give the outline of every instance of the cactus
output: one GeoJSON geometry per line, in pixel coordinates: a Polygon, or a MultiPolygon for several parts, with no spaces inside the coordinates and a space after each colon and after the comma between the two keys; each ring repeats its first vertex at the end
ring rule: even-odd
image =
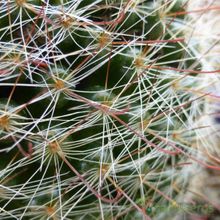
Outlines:
{"type": "MultiPolygon", "coordinates": [[[[0,132],[1,154],[0,219],[82,219],[126,219],[165,219],[165,215],[174,212],[168,208],[182,209],[178,204],[178,196],[183,192],[182,172],[185,178],[188,170],[196,166],[211,170],[219,170],[219,166],[204,157],[202,150],[195,147],[201,139],[201,124],[196,123],[204,112],[207,92],[203,91],[204,77],[219,71],[203,69],[203,63],[198,59],[194,44],[187,43],[185,30],[189,21],[186,7],[187,1],[139,0],[79,0],[51,0],[47,1],[33,0],[20,0],[10,1],[0,0],[0,132]]],[[[190,182],[187,177],[183,182],[190,182]]]]}
{"type": "MultiPolygon", "coordinates": [[[[214,0],[206,0],[196,1],[190,0],[187,6],[188,15],[187,17],[189,26],[186,29],[186,38],[188,39],[189,45],[193,49],[197,62],[193,63],[195,67],[199,62],[203,73],[200,85],[196,90],[205,95],[201,100],[201,111],[194,120],[194,124],[202,129],[198,129],[197,134],[197,143],[195,146],[197,153],[197,158],[204,161],[209,164],[215,165],[216,167],[199,166],[195,163],[189,170],[183,169],[182,172],[187,176],[187,183],[186,190],[183,191],[184,196],[182,196],[181,201],[191,205],[197,203],[202,205],[197,214],[194,209],[194,215],[196,214],[200,216],[201,219],[206,218],[214,220],[219,218],[219,182],[218,178],[219,174],[219,148],[219,137],[218,133],[219,127],[219,88],[220,84],[219,77],[219,33],[220,33],[218,28],[220,19],[219,7],[220,5],[218,1],[214,0]]],[[[178,216],[177,219],[194,219],[193,215],[183,213],[182,216],[178,216]]]]}

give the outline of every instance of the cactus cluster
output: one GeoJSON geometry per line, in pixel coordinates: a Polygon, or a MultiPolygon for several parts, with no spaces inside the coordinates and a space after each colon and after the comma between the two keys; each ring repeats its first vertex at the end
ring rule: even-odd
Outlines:
{"type": "Polygon", "coordinates": [[[194,164],[201,167],[218,170],[218,166],[202,158],[204,152],[196,148],[203,128],[194,123],[203,113],[206,94],[203,89],[204,75],[214,72],[203,70],[194,49],[185,39],[186,24],[189,23],[186,17],[186,1],[176,0],[36,0],[0,0],[0,170],[0,219],[43,219],[62,220],[112,219],[116,220],[149,219],[158,219],[169,211],[169,207],[175,207],[175,210],[181,209],[176,199],[180,193],[184,184],[180,183],[179,177],[194,164]]]}

